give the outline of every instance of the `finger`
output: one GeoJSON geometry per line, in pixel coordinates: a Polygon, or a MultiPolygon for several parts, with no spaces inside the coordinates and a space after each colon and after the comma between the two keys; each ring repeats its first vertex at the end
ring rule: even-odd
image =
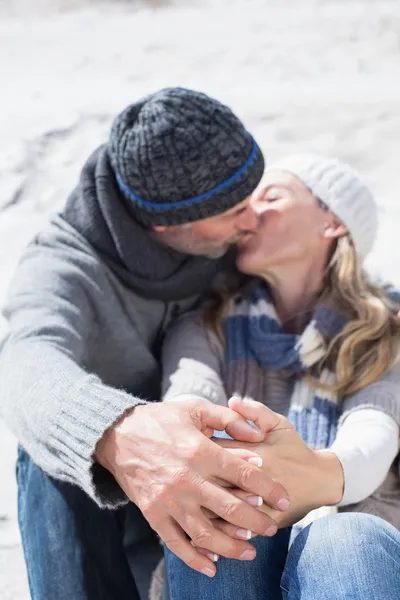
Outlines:
{"type": "MultiPolygon", "coordinates": [[[[196,547],[197,552],[205,556],[210,560],[215,563],[219,560],[220,556],[218,554],[211,552],[208,550],[202,548],[196,547]]],[[[192,545],[194,545],[192,541],[192,545]]]]}
{"type": "Polygon", "coordinates": [[[202,511],[206,517],[206,518],[211,519],[216,519],[220,518],[213,512],[203,507],[202,506],[202,511]]]}
{"type": "Polygon", "coordinates": [[[265,434],[253,421],[249,421],[241,416],[238,412],[233,411],[233,413],[238,415],[241,419],[232,419],[227,425],[225,430],[234,440],[250,443],[259,443],[264,440],[265,434]]]}
{"type": "MultiPolygon", "coordinates": [[[[242,500],[229,489],[223,489],[207,481],[202,484],[201,493],[202,497],[201,502],[202,506],[221,518],[230,523],[239,527],[251,530],[258,534],[264,535],[268,535],[271,527],[276,524],[269,516],[264,514],[258,510],[256,506],[247,501],[245,492],[242,500]]],[[[251,494],[247,494],[248,497],[255,497],[251,494]]],[[[262,503],[262,497],[259,503],[262,503]]]]}
{"type": "Polygon", "coordinates": [[[264,434],[255,426],[251,424],[238,412],[227,407],[217,405],[205,401],[203,402],[193,402],[190,409],[191,418],[197,427],[210,438],[213,434],[214,430],[222,431],[226,431],[235,439],[247,442],[261,442],[264,438],[264,434]]]}
{"type": "MultiPolygon", "coordinates": [[[[285,417],[273,411],[261,403],[246,398],[242,399],[237,397],[232,397],[229,401],[229,407],[247,420],[254,422],[261,431],[265,434],[273,430],[279,429],[283,427],[287,428],[291,426],[285,417]]],[[[226,432],[233,437],[235,437],[228,431],[226,432]]]]}
{"type": "Polygon", "coordinates": [[[209,577],[213,577],[216,573],[215,561],[211,560],[208,556],[201,552],[189,541],[180,527],[173,520],[168,518],[163,523],[163,525],[156,530],[163,541],[168,548],[191,568],[209,577]]]}
{"type": "Polygon", "coordinates": [[[262,467],[263,461],[259,454],[249,449],[245,448],[226,448],[227,451],[243,460],[260,468],[262,467]]]}
{"type": "Polygon", "coordinates": [[[175,510],[171,514],[180,526],[188,535],[192,541],[195,547],[200,547],[214,554],[230,558],[241,560],[252,560],[256,555],[255,549],[245,541],[235,540],[214,527],[212,522],[204,516],[203,511],[194,504],[191,510],[175,510]]]}
{"type": "MultiPolygon", "coordinates": [[[[281,527],[287,522],[288,518],[290,519],[290,514],[280,511],[273,509],[269,506],[262,502],[262,498],[259,496],[255,496],[241,490],[237,489],[230,489],[231,493],[240,499],[245,501],[251,505],[256,506],[258,510],[266,515],[272,519],[276,525],[276,529],[275,527],[270,530],[268,535],[270,536],[275,535],[276,531],[281,527]]],[[[218,520],[212,522],[216,527],[218,520]]],[[[241,539],[246,539],[248,538],[241,537],[241,539]]]]}
{"type": "MultiPolygon", "coordinates": [[[[214,528],[218,529],[234,539],[239,539],[248,541],[252,539],[258,535],[254,532],[243,528],[238,528],[235,526],[220,519],[214,521],[214,528]]],[[[266,537],[272,537],[277,533],[278,529],[276,525],[273,528],[271,525],[271,529],[266,537]]]]}
{"type": "Polygon", "coordinates": [[[257,534],[247,529],[243,528],[239,528],[236,526],[221,519],[217,519],[214,523],[214,527],[219,530],[223,532],[230,537],[234,539],[246,540],[247,541],[257,536],[257,534]]]}
{"type": "Polygon", "coordinates": [[[262,497],[254,495],[239,489],[230,489],[229,491],[236,497],[244,501],[253,506],[257,507],[257,509],[270,517],[275,520],[275,518],[281,516],[282,513],[273,509],[265,504],[262,497]]]}
{"type": "MultiPolygon", "coordinates": [[[[277,511],[268,507],[263,503],[263,499],[259,496],[254,496],[240,490],[236,490],[230,489],[231,493],[237,497],[239,497],[253,506],[256,506],[260,511],[265,513],[274,518],[274,514],[282,514],[277,511]]],[[[206,517],[206,518],[214,520],[219,520],[220,516],[206,508],[202,507],[202,511],[206,517]]],[[[213,521],[214,527],[217,523],[213,521]]],[[[246,537],[241,539],[247,539],[246,537]]]]}
{"type": "MultiPolygon", "coordinates": [[[[231,483],[231,487],[240,489],[258,496],[262,496],[266,504],[273,508],[280,510],[287,510],[290,505],[288,493],[283,486],[273,479],[265,472],[226,451],[222,446],[230,447],[234,442],[227,440],[219,440],[214,446],[217,450],[215,458],[213,462],[215,469],[213,476],[231,483]],[[223,455],[217,455],[220,451],[223,455]]],[[[214,510],[211,506],[206,507],[214,510]]]]}
{"type": "MultiPolygon", "coordinates": [[[[250,450],[246,448],[229,448],[225,448],[227,451],[240,458],[241,458],[249,463],[261,468],[263,464],[263,459],[257,453],[250,450]]],[[[219,478],[214,477],[212,480],[217,485],[221,487],[225,487],[230,488],[231,484],[219,478]]],[[[217,444],[219,440],[215,439],[217,444]]],[[[235,441],[231,441],[232,443],[236,443],[235,441]]]]}
{"type": "Polygon", "coordinates": [[[236,497],[244,501],[252,506],[256,507],[259,509],[261,509],[264,503],[262,497],[244,491],[239,489],[229,489],[229,492],[236,497]]]}

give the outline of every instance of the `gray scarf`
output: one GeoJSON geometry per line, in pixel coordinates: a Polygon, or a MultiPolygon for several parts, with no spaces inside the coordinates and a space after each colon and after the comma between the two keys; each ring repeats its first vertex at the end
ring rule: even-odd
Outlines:
{"type": "Polygon", "coordinates": [[[82,170],[79,184],[71,194],[61,215],[66,221],[88,240],[102,258],[122,281],[142,297],[161,300],[166,302],[179,301],[192,296],[199,295],[208,290],[217,273],[232,267],[232,255],[219,260],[212,260],[201,257],[185,255],[159,243],[134,218],[129,209],[129,204],[118,189],[106,147],[102,146],[91,155],[82,170]]]}

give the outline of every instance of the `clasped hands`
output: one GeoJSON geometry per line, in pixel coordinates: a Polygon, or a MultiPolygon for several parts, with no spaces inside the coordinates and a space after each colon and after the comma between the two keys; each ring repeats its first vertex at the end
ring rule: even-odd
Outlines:
{"type": "MultiPolygon", "coordinates": [[[[278,481],[286,490],[290,499],[290,503],[280,505],[283,510],[277,510],[268,505],[268,499],[251,495],[239,489],[229,489],[234,495],[258,507],[260,511],[272,518],[278,528],[289,526],[297,522],[313,509],[323,506],[337,504],[342,498],[344,485],[343,472],[339,459],[331,452],[317,452],[310,449],[295,430],[286,417],[275,413],[260,403],[245,399],[234,398],[229,401],[229,407],[245,418],[254,422],[265,435],[263,442],[250,444],[226,439],[213,439],[218,445],[231,451],[250,451],[260,458],[260,469],[268,474],[274,481],[278,481]]],[[[234,538],[238,531],[230,524],[218,519],[213,525],[234,538]]],[[[249,530],[239,532],[247,540],[257,535],[249,530]]],[[[214,514],[207,512],[208,518],[217,518],[214,514]]],[[[217,481],[219,485],[226,487],[225,481],[217,481]]]]}
{"type": "Polygon", "coordinates": [[[211,577],[217,572],[214,562],[219,555],[240,560],[252,560],[257,553],[248,540],[253,535],[274,535],[278,528],[294,523],[313,508],[339,502],[343,489],[343,475],[341,465],[335,454],[314,452],[306,446],[286,418],[253,401],[243,401],[233,398],[226,407],[199,400],[139,405],[129,411],[103,435],[96,447],[94,459],[110,472],[129,500],[135,503],[168,548],[192,568],[211,577]],[[234,440],[214,440],[214,430],[226,431],[234,440]]]}

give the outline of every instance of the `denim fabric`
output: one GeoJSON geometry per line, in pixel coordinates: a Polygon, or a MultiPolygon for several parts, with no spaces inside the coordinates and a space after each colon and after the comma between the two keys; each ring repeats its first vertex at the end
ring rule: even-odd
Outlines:
{"type": "Polygon", "coordinates": [[[283,600],[398,600],[400,596],[400,533],[392,526],[380,518],[362,513],[343,513],[322,518],[306,528],[296,539],[290,549],[282,579],[283,600]]]}
{"type": "Polygon", "coordinates": [[[184,563],[168,550],[165,551],[167,577],[168,579],[170,600],[242,600],[246,599],[281,600],[280,582],[285,563],[287,557],[290,529],[282,529],[272,538],[266,538],[258,537],[250,542],[257,548],[257,558],[253,561],[239,561],[230,559],[220,558],[217,564],[217,575],[211,579],[190,569],[184,563]]]}
{"type": "Polygon", "coordinates": [[[169,551],[165,551],[170,600],[360,600],[400,600],[400,533],[380,518],[360,513],[342,513],[321,518],[304,529],[297,537],[288,552],[289,530],[282,530],[273,538],[258,537],[252,540],[257,550],[257,556],[254,561],[248,562],[220,559],[217,564],[217,575],[210,579],[190,569],[169,551]]]}
{"type": "MultiPolygon", "coordinates": [[[[17,467],[19,522],[32,600],[139,600],[140,596],[130,569],[123,543],[127,509],[113,511],[100,509],[85,493],[75,486],[51,479],[36,466],[25,451],[19,448],[17,467]]],[[[139,559],[145,560],[151,570],[162,554],[157,541],[158,557],[149,556],[146,536],[141,543],[139,559]]],[[[142,589],[141,597],[147,599],[147,589],[142,589]]],[[[148,578],[142,582],[142,588],[148,588],[148,578]]],[[[137,564],[138,570],[143,572],[143,565],[137,564]]],[[[134,544],[130,548],[131,554],[135,548],[134,544]]]]}

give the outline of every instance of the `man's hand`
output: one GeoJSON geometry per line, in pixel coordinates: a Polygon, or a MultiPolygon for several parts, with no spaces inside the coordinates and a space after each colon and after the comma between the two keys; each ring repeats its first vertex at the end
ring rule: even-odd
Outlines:
{"type": "MultiPolygon", "coordinates": [[[[218,445],[227,448],[253,449],[263,460],[263,469],[275,480],[279,481],[289,493],[291,502],[290,509],[284,512],[277,511],[265,505],[260,505],[259,510],[272,517],[280,528],[293,524],[302,518],[310,511],[321,506],[337,504],[342,498],[344,483],[344,478],[341,463],[334,453],[326,452],[317,452],[309,448],[287,419],[283,416],[275,413],[260,403],[252,401],[241,401],[235,398],[230,400],[229,406],[238,413],[262,426],[262,423],[275,421],[275,428],[267,434],[264,441],[258,444],[249,444],[239,443],[228,440],[215,440],[218,445]]],[[[234,534],[231,525],[219,521],[216,526],[229,535],[234,534]]],[[[239,498],[246,499],[246,494],[241,490],[233,491],[239,498]]]]}
{"type": "MultiPolygon", "coordinates": [[[[137,406],[116,425],[107,431],[96,447],[96,460],[111,472],[122,489],[141,510],[152,527],[172,551],[191,567],[210,576],[215,575],[215,565],[197,548],[202,548],[214,554],[245,560],[255,558],[255,549],[246,542],[234,539],[214,527],[214,523],[203,512],[203,507],[222,518],[236,530],[250,529],[258,534],[269,535],[276,533],[276,525],[272,519],[247,502],[220,486],[216,481],[221,480],[231,487],[262,497],[271,508],[279,510],[280,500],[288,506],[286,490],[255,465],[243,460],[244,456],[224,449],[210,440],[214,430],[226,430],[233,438],[256,444],[264,439],[264,431],[251,426],[240,414],[226,407],[217,406],[205,401],[161,403],[137,406]],[[185,531],[193,543],[188,540],[185,531]]],[[[251,457],[255,453],[249,447],[248,453],[251,457]]],[[[266,429],[274,427],[272,421],[266,429]]]]}

